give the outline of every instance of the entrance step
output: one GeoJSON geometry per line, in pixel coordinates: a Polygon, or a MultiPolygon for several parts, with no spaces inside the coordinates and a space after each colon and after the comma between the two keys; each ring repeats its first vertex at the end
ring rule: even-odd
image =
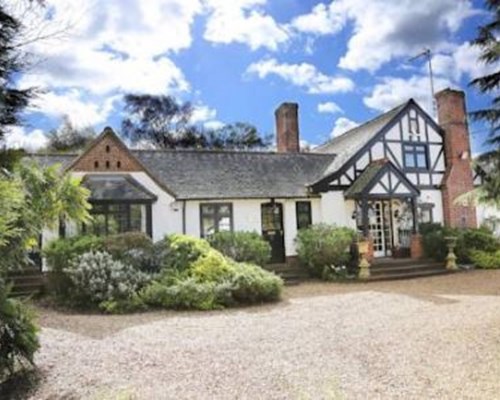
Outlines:
{"type": "Polygon", "coordinates": [[[29,267],[22,270],[10,272],[7,276],[7,282],[12,285],[11,295],[14,297],[20,297],[29,296],[41,293],[44,287],[44,277],[42,273],[39,269],[29,267]]]}
{"type": "Polygon", "coordinates": [[[437,275],[444,274],[448,272],[445,267],[444,263],[437,262],[433,260],[398,259],[385,259],[383,260],[375,260],[375,261],[370,268],[370,280],[406,279],[411,278],[437,275]]]}
{"type": "Polygon", "coordinates": [[[283,264],[270,264],[265,267],[266,270],[273,272],[284,280],[285,285],[295,285],[299,284],[309,278],[307,271],[303,268],[297,265],[283,264]]]}

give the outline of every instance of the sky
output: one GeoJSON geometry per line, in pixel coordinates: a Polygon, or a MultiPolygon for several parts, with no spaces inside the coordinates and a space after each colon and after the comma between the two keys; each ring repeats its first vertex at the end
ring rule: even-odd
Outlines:
{"type": "MultiPolygon", "coordinates": [[[[325,1],[303,0],[45,0],[46,8],[25,14],[24,21],[29,33],[53,37],[24,46],[32,55],[33,65],[16,79],[19,87],[38,87],[42,92],[25,112],[25,126],[13,128],[6,140],[9,147],[25,146],[33,150],[46,144],[45,131],[59,127],[65,114],[76,127],[93,126],[99,133],[107,124],[119,133],[124,93],[173,95],[181,101],[190,101],[195,107],[193,118],[198,123],[210,128],[238,121],[252,123],[264,134],[275,134],[274,110],[283,102],[297,102],[299,106],[300,137],[304,145],[319,144],[413,97],[432,115],[431,91],[426,59],[408,60],[427,48],[431,50],[435,91],[449,87],[466,90],[468,110],[472,110],[487,106],[492,99],[467,86],[471,79],[493,70],[477,61],[479,50],[468,43],[476,36],[478,26],[490,18],[481,0],[343,0],[325,1]]],[[[482,151],[487,133],[486,126],[471,122],[473,154],[482,151]]],[[[7,1],[16,13],[20,11],[16,0],[7,1]]]]}

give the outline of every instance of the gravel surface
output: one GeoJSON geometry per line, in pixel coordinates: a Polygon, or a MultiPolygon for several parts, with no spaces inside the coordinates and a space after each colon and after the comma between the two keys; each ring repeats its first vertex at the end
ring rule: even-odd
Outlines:
{"type": "Polygon", "coordinates": [[[278,399],[458,399],[500,399],[500,270],[468,273],[406,281],[359,284],[332,284],[310,283],[287,289],[285,301],[277,305],[207,313],[150,313],[127,316],[69,315],[41,309],[41,349],[36,358],[43,379],[31,398],[36,399],[278,399]]]}

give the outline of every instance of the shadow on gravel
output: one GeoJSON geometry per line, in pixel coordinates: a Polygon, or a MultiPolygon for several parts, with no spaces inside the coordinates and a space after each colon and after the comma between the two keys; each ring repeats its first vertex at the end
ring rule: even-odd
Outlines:
{"type": "Polygon", "coordinates": [[[23,400],[27,398],[32,394],[39,384],[42,378],[41,373],[37,370],[32,370],[27,372],[21,372],[14,375],[5,382],[0,384],[0,399],[23,400]]]}

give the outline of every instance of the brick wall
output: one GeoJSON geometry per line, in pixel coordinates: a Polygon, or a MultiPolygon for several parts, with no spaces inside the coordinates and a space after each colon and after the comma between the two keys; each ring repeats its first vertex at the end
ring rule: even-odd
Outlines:
{"type": "Polygon", "coordinates": [[[298,104],[294,103],[282,103],[275,112],[276,123],[277,147],[277,151],[282,153],[295,152],[299,152],[300,148],[299,137],[298,114],[298,104]]]}
{"type": "Polygon", "coordinates": [[[450,89],[446,89],[436,94],[439,124],[444,130],[444,137],[446,169],[442,189],[444,224],[451,227],[477,227],[475,206],[455,204],[455,199],[459,196],[474,189],[471,162],[471,153],[464,92],[450,89]]]}
{"type": "Polygon", "coordinates": [[[81,156],[71,168],[72,170],[77,171],[91,172],[95,171],[102,172],[127,172],[144,171],[139,162],[132,156],[126,148],[116,136],[111,128],[107,127],[90,149],[81,156]]]}

